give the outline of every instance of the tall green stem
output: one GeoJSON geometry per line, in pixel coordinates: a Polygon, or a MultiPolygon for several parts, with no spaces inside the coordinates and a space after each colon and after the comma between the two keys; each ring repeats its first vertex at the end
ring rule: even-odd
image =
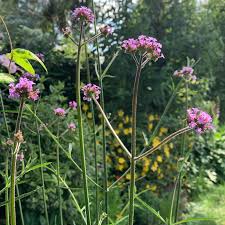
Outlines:
{"type": "MultiPolygon", "coordinates": [[[[174,213],[174,222],[177,222],[179,216],[179,212],[180,198],[182,186],[182,170],[179,169],[178,179],[177,188],[176,201],[174,213]]],[[[188,107],[188,83],[189,82],[185,81],[185,115],[186,115],[188,107]]],[[[185,132],[182,139],[181,154],[180,158],[181,157],[183,158],[185,153],[186,143],[186,134],[185,132]]],[[[184,125],[185,127],[187,123],[185,119],[184,125]]]]}
{"type": "MultiPolygon", "coordinates": [[[[25,225],[23,213],[21,201],[19,201],[19,208],[21,219],[21,221],[22,225],[25,225]]],[[[16,184],[16,188],[17,196],[20,197],[20,193],[18,184],[16,184]]]]}
{"type": "Polygon", "coordinates": [[[132,154],[131,161],[131,165],[130,176],[131,174],[130,187],[129,206],[129,225],[133,225],[134,221],[134,208],[135,188],[135,169],[136,163],[135,159],[136,155],[136,130],[137,110],[137,104],[138,90],[140,77],[141,73],[142,65],[142,57],[141,57],[138,65],[137,66],[133,90],[132,105],[132,128],[131,147],[131,156],[132,154]]]}
{"type": "Polygon", "coordinates": [[[77,108],[78,116],[79,136],[80,145],[81,157],[82,168],[83,180],[83,185],[85,201],[86,214],[87,220],[87,225],[91,225],[91,219],[89,201],[89,197],[88,188],[87,177],[86,166],[85,153],[84,142],[83,127],[82,114],[81,105],[80,86],[80,62],[82,43],[83,29],[83,25],[81,22],[80,31],[80,35],[79,39],[77,56],[76,71],[76,94],[77,108]]]}
{"type": "MultiPolygon", "coordinates": [[[[3,115],[4,122],[7,133],[8,138],[10,138],[10,134],[9,131],[6,117],[4,104],[2,96],[2,92],[0,90],[0,98],[1,104],[3,115]]],[[[8,181],[9,173],[9,150],[7,147],[5,157],[5,183],[9,182],[8,181]]],[[[9,225],[9,203],[6,203],[5,207],[5,211],[6,225],[9,225]]],[[[5,201],[8,202],[9,198],[9,193],[8,188],[6,188],[5,193],[5,201]]]]}
{"type": "MultiPolygon", "coordinates": [[[[14,149],[12,153],[11,172],[11,176],[10,195],[10,217],[11,225],[16,225],[16,218],[15,201],[15,195],[16,177],[16,169],[17,153],[19,152],[20,146],[20,142],[18,142],[15,138],[14,145],[14,149]]],[[[24,100],[23,97],[20,101],[19,111],[18,114],[16,123],[15,134],[17,134],[20,129],[21,122],[23,109],[24,100]]]]}
{"type": "MultiPolygon", "coordinates": [[[[44,206],[45,215],[46,219],[47,225],[49,225],[49,219],[48,214],[47,203],[46,199],[45,186],[44,174],[43,167],[40,168],[41,175],[42,191],[44,206]]],[[[40,163],[42,166],[43,162],[42,155],[41,138],[40,131],[38,126],[38,122],[36,118],[36,126],[38,137],[38,143],[39,153],[40,163]]]]}
{"type": "MultiPolygon", "coordinates": [[[[57,164],[57,170],[56,168],[57,175],[56,173],[57,177],[57,186],[58,198],[59,208],[60,224],[63,225],[63,220],[62,205],[62,200],[60,186],[60,157],[59,152],[59,148],[58,144],[56,148],[57,164]]],[[[59,139],[59,123],[58,121],[57,128],[57,139],[59,139]]]]}
{"type": "MultiPolygon", "coordinates": [[[[106,219],[105,220],[105,224],[109,224],[108,213],[108,179],[107,166],[107,162],[106,155],[107,157],[106,148],[106,137],[105,132],[106,128],[105,121],[102,117],[102,122],[101,120],[102,126],[102,142],[103,160],[103,170],[104,170],[103,174],[104,178],[103,177],[104,196],[104,210],[107,215],[106,219]]],[[[96,40],[95,44],[96,44],[97,55],[98,71],[100,79],[99,81],[99,85],[101,89],[100,100],[100,104],[104,112],[105,109],[104,104],[104,89],[102,80],[101,75],[102,75],[100,59],[100,55],[98,39],[97,37],[96,40]]],[[[97,34],[96,17],[94,1],[92,0],[92,8],[95,16],[94,23],[95,35],[97,34]]]]}
{"type": "MultiPolygon", "coordinates": [[[[92,129],[93,135],[94,149],[95,173],[95,183],[98,184],[98,167],[97,152],[96,135],[96,130],[95,117],[95,113],[94,108],[92,100],[90,104],[91,104],[92,120],[92,129]]],[[[98,223],[99,217],[99,189],[97,185],[95,187],[95,213],[96,223],[98,223]]],[[[87,45],[86,43],[85,48],[86,63],[87,73],[87,79],[88,83],[91,83],[90,70],[89,61],[87,45]]]]}

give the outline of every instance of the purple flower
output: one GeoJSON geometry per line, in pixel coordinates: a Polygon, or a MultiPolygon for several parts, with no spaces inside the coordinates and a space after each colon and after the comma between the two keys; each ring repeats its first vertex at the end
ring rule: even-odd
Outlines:
{"type": "Polygon", "coordinates": [[[58,108],[54,109],[55,116],[56,115],[60,117],[64,117],[66,113],[66,111],[62,108],[58,108]]]}
{"type": "Polygon", "coordinates": [[[18,153],[17,156],[17,160],[21,162],[24,160],[24,153],[22,152],[20,153],[18,153]]]}
{"type": "Polygon", "coordinates": [[[22,77],[25,78],[26,78],[32,81],[38,81],[40,78],[41,77],[37,74],[33,75],[27,72],[23,74],[22,77]]]}
{"type": "Polygon", "coordinates": [[[128,53],[134,53],[138,51],[145,55],[147,58],[152,60],[156,61],[160,58],[164,58],[164,56],[161,52],[162,45],[158,42],[155,38],[143,35],[140,35],[137,39],[131,38],[127,40],[124,40],[122,44],[122,48],[128,53]]]}
{"type": "Polygon", "coordinates": [[[201,134],[208,130],[214,129],[213,128],[212,121],[212,117],[207,113],[197,108],[191,108],[187,110],[187,119],[189,127],[193,129],[199,134],[201,134]]]}
{"type": "Polygon", "coordinates": [[[75,123],[71,122],[68,126],[68,129],[72,131],[75,131],[76,127],[75,123]]]}
{"type": "Polygon", "coordinates": [[[10,74],[12,74],[16,73],[17,69],[18,71],[19,69],[14,62],[12,62],[8,57],[7,59],[6,55],[0,55],[0,64],[8,69],[10,74]]]}
{"type": "Polygon", "coordinates": [[[81,21],[85,21],[87,23],[93,23],[94,19],[94,15],[91,9],[84,6],[80,6],[82,7],[77,8],[72,12],[72,16],[74,20],[81,21]]]}
{"type": "Polygon", "coordinates": [[[69,108],[75,110],[77,109],[77,105],[76,101],[70,101],[69,104],[69,108]]]}
{"type": "Polygon", "coordinates": [[[9,98],[16,99],[18,99],[22,97],[27,98],[31,100],[36,101],[39,97],[39,91],[37,88],[36,90],[33,88],[34,82],[24,77],[20,77],[19,81],[17,84],[13,83],[10,83],[9,86],[9,98]]]}
{"type": "Polygon", "coordinates": [[[194,75],[194,71],[192,67],[188,66],[183,67],[181,70],[177,70],[174,72],[174,76],[179,77],[181,77],[187,80],[190,80],[195,81],[196,79],[196,75],[194,75]]]}
{"type": "Polygon", "coordinates": [[[101,92],[100,93],[101,88],[94,84],[88,83],[90,84],[88,84],[84,86],[83,86],[81,90],[82,90],[84,95],[83,99],[87,101],[91,101],[92,96],[93,96],[97,99],[99,99],[99,96],[101,92]]]}
{"type": "Polygon", "coordinates": [[[112,34],[113,31],[111,26],[107,25],[104,26],[100,28],[100,32],[104,35],[107,35],[105,36],[112,34]]]}

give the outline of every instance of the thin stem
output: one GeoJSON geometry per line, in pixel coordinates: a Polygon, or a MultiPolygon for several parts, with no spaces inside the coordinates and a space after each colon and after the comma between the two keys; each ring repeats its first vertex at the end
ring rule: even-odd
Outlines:
{"type": "MultiPolygon", "coordinates": [[[[19,212],[20,210],[21,221],[22,225],[25,225],[24,220],[22,206],[20,198],[18,202],[19,202],[19,212]]],[[[17,196],[20,197],[19,187],[17,184],[16,187],[17,196]]]]}
{"type": "Polygon", "coordinates": [[[95,103],[103,117],[108,127],[112,133],[113,135],[116,139],[122,148],[127,154],[129,158],[131,158],[131,154],[124,144],[123,143],[119,137],[116,133],[109,121],[103,110],[101,106],[95,98],[93,96],[92,100],[93,99],[95,103]]]}
{"type": "Polygon", "coordinates": [[[131,167],[130,172],[131,178],[130,183],[129,210],[129,225],[133,225],[134,221],[134,207],[135,189],[135,170],[136,164],[135,160],[136,154],[136,130],[137,110],[137,102],[138,94],[139,82],[141,73],[142,65],[142,56],[141,56],[138,64],[137,67],[134,84],[133,90],[132,105],[132,127],[131,146],[131,167]]]}
{"type": "MultiPolygon", "coordinates": [[[[101,122],[102,124],[102,142],[103,160],[103,172],[104,180],[103,178],[104,197],[104,210],[107,215],[106,219],[105,220],[105,224],[109,224],[108,213],[108,188],[107,190],[108,184],[107,163],[106,154],[106,141],[105,128],[106,128],[104,119],[103,118],[101,122]]],[[[94,23],[94,27],[96,39],[95,43],[97,51],[97,59],[99,79],[99,84],[101,89],[100,100],[100,104],[104,112],[105,109],[104,106],[104,90],[102,80],[101,78],[102,74],[101,64],[100,59],[100,55],[98,38],[100,35],[99,36],[97,32],[96,19],[96,14],[95,9],[94,0],[92,0],[92,8],[95,16],[94,23]]]]}
{"type": "MultiPolygon", "coordinates": [[[[44,208],[45,214],[47,225],[49,225],[49,219],[48,214],[47,203],[45,189],[45,185],[44,174],[43,167],[40,167],[41,176],[42,190],[43,200],[44,204],[44,208]]],[[[40,164],[43,164],[42,154],[41,139],[40,130],[38,126],[38,122],[36,118],[36,126],[38,138],[38,144],[39,152],[40,164]]]]}
{"type": "Polygon", "coordinates": [[[99,34],[96,34],[92,37],[84,41],[81,46],[85,45],[95,40],[103,34],[101,33],[97,33],[99,34]]]}
{"type": "MultiPolygon", "coordinates": [[[[15,195],[16,177],[16,169],[17,153],[19,152],[20,146],[20,144],[15,138],[14,143],[14,149],[15,149],[12,153],[11,172],[11,176],[10,195],[10,217],[11,225],[16,225],[16,219],[15,200],[15,195]]],[[[23,97],[20,101],[20,103],[18,115],[16,124],[15,135],[20,129],[20,128],[22,116],[24,100],[23,97]]]]}
{"type": "Polygon", "coordinates": [[[185,133],[192,130],[191,128],[187,127],[184,128],[179,130],[173,133],[161,141],[157,146],[153,147],[146,152],[140,155],[135,158],[136,161],[141,159],[151,154],[157,150],[165,144],[172,140],[174,138],[180,135],[181,134],[185,133]]]}
{"type": "MultiPolygon", "coordinates": [[[[95,182],[98,183],[98,165],[97,152],[96,135],[96,130],[95,117],[95,113],[94,108],[92,100],[90,104],[91,105],[92,119],[92,124],[93,140],[94,144],[93,144],[94,149],[94,153],[95,171],[95,182]]],[[[99,190],[98,186],[95,186],[95,215],[96,221],[98,224],[99,218],[99,190]]],[[[90,70],[88,54],[87,44],[86,43],[85,48],[86,61],[87,73],[87,79],[88,83],[91,83],[90,70]]],[[[85,37],[84,38],[85,40],[85,37]]]]}
{"type": "MultiPolygon", "coordinates": [[[[56,174],[57,178],[57,186],[58,198],[59,208],[60,224],[63,225],[63,220],[62,205],[62,200],[60,186],[60,177],[59,179],[60,173],[60,158],[59,151],[59,147],[57,144],[56,148],[57,164],[56,174]]],[[[59,121],[57,124],[57,139],[59,139],[59,121]]]]}
{"type": "MultiPolygon", "coordinates": [[[[176,201],[174,215],[174,222],[177,222],[178,218],[179,211],[180,197],[182,186],[182,171],[179,171],[178,178],[177,190],[176,201]]],[[[188,108],[188,83],[185,79],[185,116],[188,108]]],[[[181,157],[183,157],[185,153],[186,141],[186,132],[183,136],[182,140],[181,153],[181,157]]],[[[184,122],[184,126],[188,125],[187,124],[186,119],[184,122]]]]}
{"type": "MultiPolygon", "coordinates": [[[[9,193],[8,188],[6,188],[5,193],[5,201],[7,202],[5,206],[5,211],[6,225],[9,225],[9,202],[8,204],[9,198],[9,193]]],[[[3,118],[5,126],[7,133],[8,138],[10,138],[10,135],[7,121],[6,117],[4,104],[2,96],[2,93],[0,89],[0,98],[3,115],[3,118]]],[[[7,184],[9,175],[9,150],[7,147],[5,157],[5,184],[7,184]]]]}
{"type": "Polygon", "coordinates": [[[89,199],[88,186],[87,179],[86,164],[85,153],[84,142],[83,127],[82,114],[81,105],[80,86],[80,63],[81,51],[82,45],[81,47],[83,32],[83,23],[81,23],[80,28],[80,35],[79,39],[77,56],[76,71],[76,94],[77,108],[78,116],[79,136],[80,145],[81,157],[82,168],[83,180],[83,185],[85,201],[86,214],[87,220],[87,225],[91,225],[91,219],[90,210],[89,199]]]}

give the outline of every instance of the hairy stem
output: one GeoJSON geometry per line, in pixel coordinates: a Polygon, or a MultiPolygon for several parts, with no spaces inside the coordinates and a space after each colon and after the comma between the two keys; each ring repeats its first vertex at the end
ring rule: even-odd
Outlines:
{"type": "MultiPolygon", "coordinates": [[[[63,225],[63,220],[62,205],[62,200],[60,186],[60,158],[59,151],[59,147],[57,144],[56,149],[57,165],[57,170],[56,168],[57,175],[56,173],[57,177],[57,188],[58,196],[59,210],[60,224],[63,225]]],[[[59,139],[59,123],[58,121],[57,128],[57,139],[59,139]]]]}
{"type": "MultiPolygon", "coordinates": [[[[174,222],[177,222],[179,214],[180,197],[182,186],[182,172],[180,169],[178,176],[177,190],[176,201],[174,213],[174,222]]],[[[188,83],[186,80],[185,83],[185,115],[186,115],[188,108],[188,83]]],[[[181,157],[184,157],[186,145],[186,133],[184,133],[182,140],[181,153],[181,157]]],[[[187,124],[186,119],[184,122],[184,126],[188,125],[187,124]]]]}
{"type": "Polygon", "coordinates": [[[130,184],[129,203],[129,225],[133,225],[134,221],[134,208],[135,188],[135,170],[136,164],[135,160],[136,154],[136,130],[137,110],[137,104],[138,94],[139,82],[141,73],[142,65],[142,56],[137,66],[133,90],[132,105],[132,127],[131,146],[131,166],[130,173],[131,177],[130,184]]]}
{"type": "MultiPolygon", "coordinates": [[[[95,171],[95,182],[98,183],[98,167],[97,152],[96,135],[96,130],[95,117],[95,113],[94,108],[92,100],[90,104],[91,105],[92,119],[92,124],[93,140],[94,144],[93,145],[94,149],[94,153],[95,171]]],[[[95,187],[95,216],[97,223],[99,219],[99,189],[97,185],[95,187]]],[[[90,70],[89,61],[87,45],[86,43],[85,48],[86,63],[87,71],[87,79],[88,83],[91,83],[90,70]]]]}
{"type": "MultiPolygon", "coordinates": [[[[16,218],[15,201],[15,195],[16,177],[16,169],[17,153],[19,152],[20,146],[21,143],[14,139],[14,149],[12,153],[11,170],[11,175],[10,194],[10,217],[11,225],[16,225],[16,218]]],[[[24,100],[23,97],[20,101],[19,111],[18,114],[16,123],[15,134],[20,130],[23,108],[24,100]]]]}
{"type": "Polygon", "coordinates": [[[85,153],[84,142],[83,127],[82,114],[81,105],[80,86],[80,62],[82,43],[83,29],[83,25],[81,21],[80,31],[80,35],[79,39],[77,56],[76,71],[76,94],[77,108],[78,116],[79,136],[80,145],[81,157],[82,168],[83,180],[83,185],[85,201],[85,205],[87,221],[87,225],[91,225],[90,205],[89,204],[89,195],[87,178],[86,165],[85,153]]]}
{"type": "MultiPolygon", "coordinates": [[[[47,225],[49,225],[49,221],[48,212],[47,203],[45,189],[45,185],[44,174],[43,167],[40,168],[41,175],[42,191],[44,206],[45,216],[47,225]]],[[[38,137],[38,142],[39,154],[40,164],[43,164],[42,153],[41,140],[40,129],[39,131],[38,122],[36,118],[36,126],[38,137]]]]}
{"type": "MultiPolygon", "coordinates": [[[[7,121],[6,117],[4,104],[1,90],[0,93],[0,98],[3,115],[3,118],[5,126],[7,133],[7,137],[10,138],[10,135],[7,121]]],[[[5,211],[6,225],[9,225],[9,202],[8,204],[9,197],[9,193],[8,188],[6,188],[5,193],[5,201],[7,202],[5,206],[5,211]]],[[[7,184],[9,175],[9,148],[6,149],[5,158],[5,184],[7,184]]]]}

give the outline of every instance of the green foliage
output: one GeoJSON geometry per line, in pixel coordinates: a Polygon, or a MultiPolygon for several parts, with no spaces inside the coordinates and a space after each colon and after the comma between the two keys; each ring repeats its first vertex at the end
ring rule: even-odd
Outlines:
{"type": "Polygon", "coordinates": [[[15,79],[12,75],[5,73],[0,73],[0,83],[6,83],[7,84],[15,81],[15,79]]]}

